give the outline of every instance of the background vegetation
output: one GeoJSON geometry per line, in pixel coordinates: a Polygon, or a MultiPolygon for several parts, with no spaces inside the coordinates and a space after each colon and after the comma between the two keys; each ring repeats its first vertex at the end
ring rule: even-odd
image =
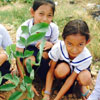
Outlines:
{"type": "MultiPolygon", "coordinates": [[[[58,3],[56,7],[56,12],[54,18],[54,22],[59,26],[60,34],[60,38],[61,40],[61,35],[64,25],[69,21],[73,19],[82,19],[86,21],[89,26],[91,35],[91,41],[88,46],[88,47],[91,52],[93,56],[93,64],[98,65],[100,66],[100,49],[99,51],[100,45],[100,21],[96,21],[95,18],[94,20],[90,13],[94,10],[87,7],[88,4],[94,4],[99,5],[100,3],[100,1],[98,0],[56,0],[54,1],[58,3]],[[74,4],[72,4],[70,3],[74,1],[74,4]]],[[[14,26],[16,31],[19,26],[20,25],[26,20],[30,18],[31,18],[30,13],[30,8],[32,5],[32,0],[0,0],[0,23],[5,24],[9,24],[14,26]]],[[[16,34],[16,32],[12,33],[15,34],[16,34]]]]}

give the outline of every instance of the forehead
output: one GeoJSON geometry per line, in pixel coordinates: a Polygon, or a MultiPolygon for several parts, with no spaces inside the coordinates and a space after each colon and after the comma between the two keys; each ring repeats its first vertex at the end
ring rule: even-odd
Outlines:
{"type": "Polygon", "coordinates": [[[86,41],[86,37],[80,34],[71,34],[73,35],[68,35],[65,40],[66,41],[73,42],[74,43],[78,43],[86,41]]]}
{"type": "Polygon", "coordinates": [[[40,6],[36,11],[44,11],[49,13],[53,13],[53,8],[52,10],[51,4],[44,4],[40,6]]]}

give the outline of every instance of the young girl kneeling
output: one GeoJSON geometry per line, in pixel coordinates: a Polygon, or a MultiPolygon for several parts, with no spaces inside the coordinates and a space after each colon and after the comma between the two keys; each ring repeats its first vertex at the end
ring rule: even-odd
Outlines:
{"type": "Polygon", "coordinates": [[[61,41],[54,45],[50,52],[49,53],[49,57],[51,60],[50,64],[50,68],[47,74],[46,80],[46,84],[44,94],[44,98],[42,99],[50,100],[50,95],[53,82],[54,78],[55,77],[59,79],[66,79],[64,83],[54,100],[60,100],[64,94],[68,91],[73,84],[76,79],[81,87],[81,91],[84,97],[83,100],[87,100],[86,99],[85,95],[89,93],[88,92],[86,88],[86,86],[90,84],[91,82],[91,74],[89,70],[92,61],[92,57],[89,51],[86,47],[86,45],[90,40],[89,28],[88,27],[85,21],[79,20],[72,20],[66,25],[63,31],[62,38],[63,36],[63,41],[61,41]],[[66,78],[68,75],[68,78],[67,79],[66,78]]]}
{"type": "MultiPolygon", "coordinates": [[[[54,23],[52,22],[55,10],[55,2],[54,4],[53,0],[34,0],[33,5],[30,11],[33,18],[29,19],[22,24],[18,29],[17,32],[17,37],[16,35],[17,41],[19,41],[20,37],[23,37],[27,39],[32,33],[31,32],[31,27],[35,25],[36,24],[44,22],[49,24],[49,27],[47,32],[45,36],[46,42],[44,48],[44,50],[42,60],[39,68],[37,72],[40,77],[41,78],[45,80],[46,75],[49,68],[48,65],[47,67],[49,61],[48,58],[48,52],[52,47],[58,40],[59,33],[58,26],[54,23]],[[28,26],[29,28],[30,33],[27,35],[28,34],[24,35],[26,34],[23,35],[22,33],[21,26],[28,26]]],[[[37,63],[37,58],[36,58],[38,54],[39,50],[39,46],[41,42],[42,41],[38,41],[38,42],[31,43],[30,45],[26,47],[18,42],[17,42],[17,51],[22,52],[24,52],[25,49],[32,51],[33,49],[34,53],[33,56],[28,57],[23,60],[21,64],[20,59],[21,58],[17,58],[21,65],[22,63],[24,67],[25,65],[26,67],[26,61],[29,59],[31,59],[32,62],[36,61],[37,63]]],[[[34,66],[33,63],[32,66],[34,66]]]]}

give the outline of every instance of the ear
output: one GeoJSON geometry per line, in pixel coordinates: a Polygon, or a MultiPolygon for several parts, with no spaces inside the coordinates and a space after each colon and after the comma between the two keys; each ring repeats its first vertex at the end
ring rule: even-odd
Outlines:
{"type": "Polygon", "coordinates": [[[90,38],[86,43],[87,45],[90,41],[90,38]]]}
{"type": "Polygon", "coordinates": [[[34,17],[34,11],[32,7],[30,10],[30,12],[32,17],[34,17]]]}

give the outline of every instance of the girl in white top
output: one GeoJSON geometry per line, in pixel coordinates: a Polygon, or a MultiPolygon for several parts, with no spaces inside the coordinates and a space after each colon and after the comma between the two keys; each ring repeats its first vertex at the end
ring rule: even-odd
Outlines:
{"type": "MultiPolygon", "coordinates": [[[[0,24],[0,49],[2,47],[5,51],[6,47],[12,44],[12,41],[8,32],[3,25],[0,24]]],[[[3,76],[4,75],[8,73],[10,73],[10,63],[7,61],[7,57],[8,58],[6,53],[1,53],[0,56],[0,70],[3,76]]],[[[3,84],[6,80],[3,80],[2,83],[3,84]]]]}
{"type": "MultiPolygon", "coordinates": [[[[45,60],[49,59],[48,58],[48,50],[50,50],[54,44],[58,41],[59,32],[58,30],[58,26],[52,22],[55,10],[55,2],[54,4],[53,0],[34,0],[33,6],[32,7],[30,11],[31,11],[31,14],[33,18],[28,20],[21,25],[17,31],[17,37],[16,35],[17,41],[21,38],[19,37],[23,37],[27,39],[31,33],[30,31],[28,35],[23,34],[25,35],[23,35],[21,30],[21,26],[25,25],[29,27],[30,30],[31,28],[34,24],[38,24],[39,23],[44,22],[49,24],[49,28],[48,31],[45,36],[46,40],[46,42],[44,48],[43,57],[42,61],[43,61],[43,59],[45,62],[41,62],[43,65],[40,66],[43,66],[39,68],[42,70],[39,71],[39,75],[41,73],[42,75],[39,76],[43,76],[43,74],[45,72],[41,72],[44,71],[47,69],[48,69],[47,66],[48,63],[47,62],[49,61],[45,61],[45,60]]],[[[39,41],[37,42],[31,43],[28,47],[22,46],[24,45],[19,44],[19,42],[17,42],[17,51],[23,52],[25,48],[29,50],[34,50],[34,52],[33,56],[26,58],[23,60],[24,66],[26,66],[26,63],[27,59],[31,59],[31,61],[37,61],[36,57],[39,50],[39,46],[41,42],[39,41]]],[[[47,73],[46,71],[44,77],[45,75],[46,77],[46,73],[47,73]]],[[[19,57],[18,60],[20,60],[19,57]]]]}
{"type": "Polygon", "coordinates": [[[97,78],[95,87],[93,91],[92,92],[92,93],[87,100],[100,100],[100,70],[97,77],[97,78]]]}
{"type": "MultiPolygon", "coordinates": [[[[61,41],[54,45],[50,52],[49,53],[49,57],[51,60],[50,64],[50,68],[47,74],[46,81],[46,85],[44,93],[44,98],[42,99],[50,100],[50,94],[54,78],[54,76],[59,79],[65,79],[66,80],[59,92],[58,93],[54,100],[60,100],[62,97],[69,89],[73,84],[76,79],[81,87],[81,90],[82,94],[86,94],[87,92],[87,88],[85,87],[91,83],[91,75],[88,69],[90,67],[92,60],[92,59],[91,55],[89,51],[86,47],[86,45],[90,40],[89,30],[87,25],[86,22],[85,22],[81,20],[72,20],[66,25],[63,31],[62,38],[63,36],[63,41],[61,41]],[[67,79],[65,77],[69,75],[69,77],[67,79]],[[60,64],[59,62],[60,59],[60,64]]],[[[83,100],[86,100],[86,98],[84,95],[83,100]]]]}

